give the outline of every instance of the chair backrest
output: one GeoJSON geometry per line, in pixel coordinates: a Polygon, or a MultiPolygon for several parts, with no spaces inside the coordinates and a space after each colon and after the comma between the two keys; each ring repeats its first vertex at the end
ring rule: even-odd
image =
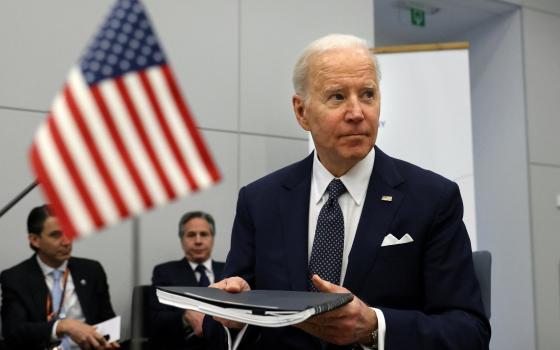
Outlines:
{"type": "Polygon", "coordinates": [[[492,257],[490,251],[474,251],[473,254],[473,262],[475,273],[479,282],[480,286],[483,304],[486,317],[490,320],[491,312],[491,267],[492,257]]]}
{"type": "Polygon", "coordinates": [[[149,340],[150,322],[150,294],[152,291],[151,285],[139,285],[134,287],[132,298],[131,323],[131,344],[130,348],[134,350],[137,349],[147,349],[149,340]]]}

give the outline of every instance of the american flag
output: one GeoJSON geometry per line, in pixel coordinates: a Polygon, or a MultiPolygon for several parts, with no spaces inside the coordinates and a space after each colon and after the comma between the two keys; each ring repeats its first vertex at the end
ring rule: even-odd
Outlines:
{"type": "Polygon", "coordinates": [[[49,114],[37,131],[30,153],[32,167],[45,194],[55,211],[65,234],[72,238],[89,235],[96,230],[216,183],[220,180],[220,174],[181,94],[142,4],[137,0],[118,0],[100,30],[77,65],[72,68],[63,89],[55,98],[49,114]]]}

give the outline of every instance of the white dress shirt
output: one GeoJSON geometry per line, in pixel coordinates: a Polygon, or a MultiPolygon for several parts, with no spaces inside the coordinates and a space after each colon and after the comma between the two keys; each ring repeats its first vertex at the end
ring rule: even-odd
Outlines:
{"type": "MultiPolygon", "coordinates": [[[[349,255],[357,229],[361,215],[375,159],[375,150],[373,147],[366,157],[357,163],[345,174],[339,178],[348,190],[337,198],[344,218],[344,246],[340,285],[342,285],[345,278],[349,255]]],[[[308,259],[310,258],[314,241],[317,222],[321,208],[328,199],[328,194],[326,190],[329,184],[335,177],[323,166],[319,160],[315,151],[313,165],[311,187],[310,195],[308,231],[308,259]]],[[[377,315],[378,321],[378,349],[384,350],[384,340],[386,328],[383,314],[381,310],[373,308],[377,315]]]]}
{"type": "MultiPolygon", "coordinates": [[[[62,308],[64,311],[65,318],[74,319],[85,322],[85,318],[77,295],[75,291],[75,285],[73,281],[71,273],[69,273],[67,279],[62,308]]],[[[52,293],[54,278],[51,272],[55,270],[55,269],[47,265],[37,256],[36,257],[37,261],[43,273],[49,292],[52,293]]],[[[51,340],[56,341],[62,339],[56,336],[56,329],[59,321],[57,319],[53,326],[51,334],[51,340]]],[[[57,269],[64,271],[67,267],[68,260],[66,261],[57,269]]],[[[79,349],[79,346],[70,339],[71,349],[79,349]]],[[[61,277],[61,289],[64,288],[64,279],[61,277]]]]}

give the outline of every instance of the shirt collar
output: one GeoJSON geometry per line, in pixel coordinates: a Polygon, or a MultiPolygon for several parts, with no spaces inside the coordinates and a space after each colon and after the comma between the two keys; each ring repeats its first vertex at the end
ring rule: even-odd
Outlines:
{"type": "Polygon", "coordinates": [[[193,261],[188,261],[193,271],[195,271],[198,265],[202,264],[205,267],[206,271],[212,271],[212,259],[210,258],[205,261],[201,263],[191,262],[193,261]]]}
{"type": "MultiPolygon", "coordinates": [[[[36,259],[45,277],[55,270],[56,269],[49,266],[42,261],[38,255],[36,255],[36,259]]],[[[57,268],[56,270],[60,270],[63,271],[66,269],[68,262],[68,260],[65,260],[62,265],[57,268]]]]}
{"type": "MultiPolygon", "coordinates": [[[[352,167],[349,171],[340,178],[356,205],[361,205],[366,193],[375,160],[375,148],[373,148],[366,156],[352,167]]],[[[327,170],[319,160],[316,151],[314,157],[312,174],[313,178],[312,195],[312,199],[315,204],[319,203],[329,184],[335,177],[327,170]]]]}

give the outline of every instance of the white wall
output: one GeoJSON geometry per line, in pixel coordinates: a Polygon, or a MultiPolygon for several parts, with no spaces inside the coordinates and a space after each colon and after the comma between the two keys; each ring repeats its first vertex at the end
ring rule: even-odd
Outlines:
{"type": "Polygon", "coordinates": [[[533,258],[537,339],[537,349],[542,350],[560,348],[560,263],[560,210],[556,202],[560,192],[560,116],[558,112],[560,108],[560,2],[556,2],[559,10],[556,14],[528,9],[522,11],[526,89],[529,157],[531,201],[533,258]]]}
{"type": "MultiPolygon", "coordinates": [[[[299,130],[291,109],[291,69],[301,49],[311,40],[331,32],[342,32],[358,35],[373,42],[373,4],[371,0],[355,0],[348,2],[333,0],[169,0],[165,1],[145,0],[146,6],[183,90],[225,179],[216,187],[142,216],[139,220],[139,235],[133,235],[131,221],[120,224],[93,238],[75,243],[75,254],[100,260],[107,271],[115,310],[123,315],[127,336],[131,293],[137,275],[139,283],[149,283],[153,265],[182,256],[177,235],[177,220],[186,210],[203,209],[213,214],[218,222],[214,257],[224,260],[227,252],[237,193],[241,186],[271,171],[300,159],[308,153],[306,135],[299,130]],[[137,267],[132,265],[136,257],[140,263],[137,267]],[[132,250],[137,243],[140,251],[132,250]]],[[[3,49],[0,58],[0,161],[3,165],[0,174],[0,205],[4,204],[34,179],[27,164],[27,150],[36,127],[44,117],[56,92],[110,6],[111,0],[86,1],[60,0],[45,1],[20,0],[0,2],[0,39],[3,49]]],[[[25,220],[30,208],[43,202],[36,189],[4,217],[0,219],[0,233],[3,237],[0,249],[0,269],[5,269],[32,255],[26,243],[25,220]]]]}
{"type": "Polygon", "coordinates": [[[525,106],[521,33],[522,29],[520,10],[495,18],[465,34],[471,45],[471,75],[473,118],[473,136],[479,249],[486,249],[492,252],[492,330],[491,349],[535,349],[532,261],[529,210],[529,189],[527,143],[527,133],[525,119],[525,106]],[[519,326],[522,319],[523,327],[519,326]]]}

